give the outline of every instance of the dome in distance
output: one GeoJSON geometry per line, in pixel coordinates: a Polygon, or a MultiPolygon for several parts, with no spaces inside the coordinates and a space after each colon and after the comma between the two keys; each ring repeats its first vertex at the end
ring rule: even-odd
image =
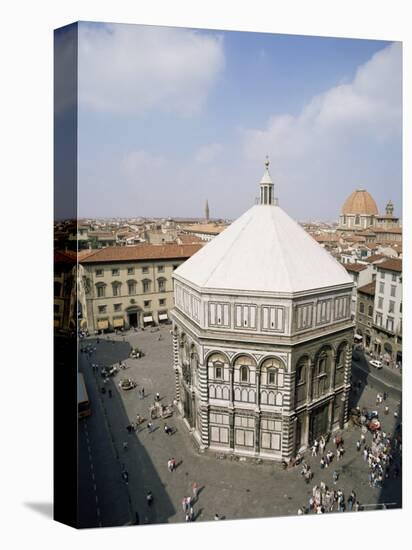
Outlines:
{"type": "Polygon", "coordinates": [[[353,192],[348,198],[345,202],[342,208],[342,214],[349,215],[353,214],[366,215],[378,215],[378,211],[377,206],[375,201],[368,191],[361,189],[353,192]]]}

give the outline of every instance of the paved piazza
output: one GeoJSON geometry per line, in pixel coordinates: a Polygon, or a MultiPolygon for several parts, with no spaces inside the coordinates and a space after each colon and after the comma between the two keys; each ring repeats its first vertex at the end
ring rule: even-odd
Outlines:
{"type": "MultiPolygon", "coordinates": [[[[389,478],[382,489],[369,487],[367,476],[368,468],[355,446],[360,434],[360,428],[351,426],[343,434],[346,452],[340,462],[333,462],[328,469],[320,470],[318,457],[312,457],[306,451],[305,459],[315,473],[311,484],[306,485],[297,467],[283,471],[280,464],[267,462],[262,464],[218,458],[215,452],[200,454],[194,446],[182,418],[175,412],[171,419],[154,421],[155,432],[148,433],[146,420],[137,433],[127,434],[126,426],[135,419],[137,413],[147,419],[156,392],[160,393],[162,404],[170,404],[174,398],[175,384],[172,363],[172,342],[169,325],[155,332],[149,330],[128,333],[124,336],[105,335],[97,345],[95,338],[86,339],[80,345],[93,344],[97,349],[90,357],[85,353],[79,353],[80,369],[85,374],[93,411],[92,416],[79,422],[80,466],[80,522],[83,527],[122,525],[134,520],[137,511],[140,523],[162,523],[181,522],[185,520],[181,502],[183,497],[191,495],[193,481],[202,487],[194,507],[195,521],[210,521],[216,514],[225,519],[268,517],[297,514],[298,508],[307,507],[313,485],[323,482],[332,487],[332,473],[336,469],[340,476],[335,489],[342,488],[346,498],[353,488],[364,510],[380,509],[385,502],[388,508],[401,506],[401,480],[389,478]],[[120,372],[107,384],[103,384],[102,378],[94,373],[91,365],[108,366],[123,359],[130,368],[120,372]],[[120,391],[117,385],[120,379],[127,376],[136,380],[138,387],[130,391],[120,391]],[[145,357],[138,359],[128,359],[131,346],[144,350],[145,357]],[[168,471],[167,460],[174,457],[179,465],[174,473],[168,471]],[[151,507],[146,505],[145,494],[149,489],[155,498],[151,507]],[[164,433],[165,422],[177,430],[171,437],[164,433]],[[121,469],[126,469],[129,475],[128,485],[122,480],[121,469]],[[100,393],[103,386],[112,389],[113,397],[100,393]],[[139,389],[144,386],[145,398],[139,399],[139,389]],[[128,442],[128,450],[123,449],[124,441],[128,442]]],[[[388,415],[381,415],[383,427],[389,434],[394,428],[393,412],[400,404],[389,395],[386,402],[390,410],[388,415]]],[[[375,410],[376,388],[367,387],[361,395],[359,405],[375,410]]],[[[331,441],[326,449],[334,446],[331,441]]]]}

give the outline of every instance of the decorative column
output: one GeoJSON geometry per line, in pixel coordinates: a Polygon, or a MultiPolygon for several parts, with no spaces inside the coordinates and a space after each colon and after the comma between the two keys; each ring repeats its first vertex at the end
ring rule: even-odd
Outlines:
{"type": "Polygon", "coordinates": [[[230,407],[228,411],[229,419],[229,446],[231,451],[235,450],[234,449],[234,445],[235,441],[234,442],[235,430],[235,419],[234,410],[233,406],[231,407],[230,407]]]}
{"type": "Polygon", "coordinates": [[[312,374],[313,374],[314,363],[312,358],[308,358],[307,369],[307,396],[306,400],[308,404],[312,402],[312,384],[313,378],[312,374]]]}
{"type": "Polygon", "coordinates": [[[282,459],[287,460],[293,456],[294,452],[294,448],[295,434],[296,428],[295,417],[285,415],[282,418],[282,436],[281,455],[282,459]]]}
{"type": "Polygon", "coordinates": [[[255,453],[258,454],[260,453],[260,433],[261,417],[261,413],[258,409],[255,412],[255,453]]]}
{"type": "Polygon", "coordinates": [[[344,389],[342,395],[341,402],[342,400],[341,406],[339,424],[340,429],[343,429],[346,425],[348,421],[348,406],[349,402],[350,382],[351,363],[352,357],[352,342],[349,342],[346,352],[345,364],[344,381],[344,389]]]}
{"type": "Polygon", "coordinates": [[[201,428],[200,432],[201,444],[203,449],[209,446],[209,405],[202,404],[200,407],[200,412],[201,428]]]}
{"type": "Polygon", "coordinates": [[[233,365],[229,365],[229,391],[230,393],[229,398],[231,405],[232,408],[234,408],[234,367],[233,365]]]}

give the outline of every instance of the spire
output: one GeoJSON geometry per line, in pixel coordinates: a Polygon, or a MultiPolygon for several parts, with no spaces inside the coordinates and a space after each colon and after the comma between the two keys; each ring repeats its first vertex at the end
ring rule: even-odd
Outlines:
{"type": "Polygon", "coordinates": [[[262,178],[260,182],[260,205],[277,205],[277,200],[274,196],[274,185],[269,172],[269,166],[270,162],[268,156],[266,156],[265,165],[265,171],[262,178]]]}
{"type": "Polygon", "coordinates": [[[390,199],[386,206],[385,211],[386,209],[386,215],[389,216],[393,217],[393,214],[394,208],[393,204],[391,200],[390,199]]]}
{"type": "Polygon", "coordinates": [[[209,207],[208,200],[206,200],[205,209],[205,216],[206,222],[209,222],[209,207]]]}

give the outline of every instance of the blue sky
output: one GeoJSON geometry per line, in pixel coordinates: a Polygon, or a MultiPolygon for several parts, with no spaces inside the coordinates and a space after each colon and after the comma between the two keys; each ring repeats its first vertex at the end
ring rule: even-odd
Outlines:
{"type": "Polygon", "coordinates": [[[367,188],[375,198],[381,211],[390,198],[395,204],[396,213],[401,214],[401,44],[380,41],[325,38],[224,31],[208,31],[132,25],[107,25],[80,23],[79,28],[79,213],[81,217],[128,216],[202,216],[207,197],[213,217],[235,218],[251,206],[257,194],[266,154],[271,158],[271,171],[281,206],[296,219],[336,219],[343,201],[355,188],[367,188]]]}

